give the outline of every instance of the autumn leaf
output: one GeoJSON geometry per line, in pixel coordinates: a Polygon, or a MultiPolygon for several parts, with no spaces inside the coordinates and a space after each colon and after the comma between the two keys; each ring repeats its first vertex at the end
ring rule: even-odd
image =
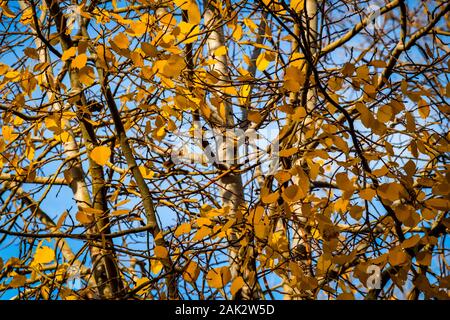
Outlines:
{"type": "Polygon", "coordinates": [[[261,192],[261,198],[262,202],[267,204],[272,203],[273,203],[278,200],[280,195],[278,194],[280,193],[276,192],[271,193],[267,190],[268,191],[261,192]]]}
{"type": "Polygon", "coordinates": [[[221,46],[215,50],[214,53],[215,56],[219,57],[227,54],[227,48],[225,46],[221,46]]]}
{"type": "Polygon", "coordinates": [[[154,177],[155,173],[155,172],[149,169],[144,166],[139,166],[139,169],[144,179],[150,179],[154,177]]]}
{"type": "Polygon", "coordinates": [[[89,224],[95,221],[92,215],[86,213],[82,211],[78,211],[76,215],[76,220],[83,224],[89,224]]]}
{"type": "Polygon", "coordinates": [[[174,234],[177,236],[180,236],[184,234],[189,233],[191,230],[191,224],[189,223],[184,223],[177,227],[174,234]]]}
{"type": "Polygon", "coordinates": [[[359,193],[360,197],[365,200],[370,201],[371,201],[376,194],[376,191],[374,189],[370,188],[365,188],[367,189],[360,190],[359,193]]]}
{"type": "Polygon", "coordinates": [[[245,283],[243,278],[239,276],[240,277],[235,278],[232,283],[230,289],[230,291],[233,296],[242,288],[245,283]]]}
{"type": "Polygon", "coordinates": [[[77,56],[72,60],[71,65],[72,68],[81,69],[85,66],[87,62],[87,57],[84,53],[77,56]]]}
{"type": "Polygon", "coordinates": [[[54,250],[47,246],[43,246],[37,248],[33,258],[33,263],[40,264],[44,264],[52,262],[55,258],[55,254],[54,250]]]}
{"type": "Polygon", "coordinates": [[[163,259],[167,258],[169,253],[168,252],[166,248],[162,246],[157,246],[154,248],[155,256],[159,259],[163,259]]]}
{"type": "Polygon", "coordinates": [[[61,58],[62,61],[66,61],[72,58],[76,55],[77,47],[71,47],[63,52],[63,54],[61,58]]]}
{"type": "Polygon", "coordinates": [[[280,149],[279,156],[282,157],[289,157],[297,153],[298,151],[298,149],[294,147],[292,148],[281,150],[280,149]]]}
{"type": "Polygon", "coordinates": [[[301,12],[303,10],[304,4],[304,0],[291,0],[290,3],[290,8],[295,11],[297,12],[301,12]]]}
{"type": "Polygon", "coordinates": [[[93,148],[90,154],[91,159],[97,163],[99,165],[103,166],[108,162],[111,155],[111,151],[109,147],[105,146],[100,146],[93,148]]]}
{"type": "Polygon", "coordinates": [[[151,272],[156,275],[160,273],[163,268],[163,265],[161,261],[159,260],[152,260],[151,263],[151,272]]]}
{"type": "Polygon", "coordinates": [[[118,48],[122,49],[126,49],[129,47],[130,43],[128,37],[123,33],[119,33],[113,38],[113,42],[118,48]]]}
{"type": "Polygon", "coordinates": [[[17,274],[18,275],[15,275],[11,282],[9,284],[10,287],[14,288],[18,288],[24,286],[27,280],[26,276],[17,274]]]}
{"type": "Polygon", "coordinates": [[[409,257],[407,253],[403,252],[400,248],[395,248],[395,249],[390,251],[388,260],[391,265],[394,266],[402,265],[408,262],[409,261],[409,257]]]}
{"type": "Polygon", "coordinates": [[[216,268],[212,269],[207,273],[206,278],[207,281],[209,285],[213,288],[222,288],[229,282],[231,278],[231,274],[229,268],[227,267],[219,267],[221,268],[216,268]]]}
{"type": "Polygon", "coordinates": [[[198,241],[201,240],[207,236],[210,235],[212,230],[208,227],[206,226],[202,226],[196,233],[193,238],[194,241],[198,241]]]}
{"type": "Polygon", "coordinates": [[[197,263],[191,260],[187,265],[183,273],[183,276],[184,280],[192,283],[196,281],[199,275],[200,271],[200,270],[197,263]]]}
{"type": "Polygon", "coordinates": [[[93,68],[89,66],[83,66],[79,71],[79,78],[80,82],[87,86],[91,86],[96,80],[96,76],[93,68]]]}
{"type": "Polygon", "coordinates": [[[150,280],[148,278],[144,277],[142,278],[140,278],[135,281],[135,288],[137,288],[143,286],[143,287],[138,290],[137,293],[137,294],[142,295],[146,293],[148,289],[148,287],[144,285],[150,282],[150,280]]]}

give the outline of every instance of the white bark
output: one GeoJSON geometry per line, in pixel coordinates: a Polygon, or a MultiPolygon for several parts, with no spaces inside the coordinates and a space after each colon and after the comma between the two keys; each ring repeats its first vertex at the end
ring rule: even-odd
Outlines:
{"type": "MultiPolygon", "coordinates": [[[[233,134],[233,130],[235,125],[232,106],[226,99],[225,95],[218,93],[224,105],[224,117],[220,115],[220,110],[211,106],[214,114],[212,124],[216,141],[216,155],[218,162],[229,168],[237,164],[237,158],[236,141],[230,138],[233,134]]],[[[223,55],[218,57],[214,56],[215,50],[224,45],[223,32],[220,19],[216,10],[205,1],[204,23],[208,32],[208,37],[206,42],[209,58],[215,60],[215,63],[211,65],[211,70],[218,74],[218,81],[216,84],[219,92],[222,86],[230,85],[230,81],[229,72],[227,67],[228,63],[227,55],[223,55]]],[[[239,298],[246,299],[250,299],[258,297],[255,279],[255,274],[252,275],[252,265],[253,247],[250,245],[242,249],[239,243],[232,246],[230,250],[230,269],[233,279],[239,276],[243,277],[245,282],[250,285],[245,285],[240,292],[239,298]]],[[[230,208],[230,217],[235,218],[239,217],[242,204],[244,203],[244,190],[241,176],[239,174],[231,173],[219,179],[219,185],[223,206],[230,208]]],[[[233,233],[231,241],[233,242],[238,238],[233,233]]]]}

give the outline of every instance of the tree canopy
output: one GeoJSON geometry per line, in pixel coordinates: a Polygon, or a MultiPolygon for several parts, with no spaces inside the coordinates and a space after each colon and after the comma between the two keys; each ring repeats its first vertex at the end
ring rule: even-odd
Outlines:
{"type": "Polygon", "coordinates": [[[450,1],[282,0],[43,0],[0,1],[0,298],[5,299],[383,299],[449,299],[449,202],[450,1]]]}

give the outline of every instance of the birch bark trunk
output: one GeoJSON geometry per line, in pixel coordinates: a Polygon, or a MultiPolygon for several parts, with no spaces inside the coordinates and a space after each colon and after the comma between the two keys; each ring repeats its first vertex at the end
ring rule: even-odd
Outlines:
{"type": "MultiPolygon", "coordinates": [[[[63,145],[64,151],[67,157],[73,159],[68,162],[69,170],[68,170],[71,180],[69,184],[73,192],[74,198],[80,211],[84,208],[93,207],[106,212],[107,208],[106,205],[103,175],[103,169],[92,161],[90,161],[90,168],[93,178],[93,187],[94,201],[92,201],[88,188],[84,179],[84,173],[78,158],[79,150],[78,146],[69,127],[64,127],[69,133],[69,138],[63,145]]],[[[90,254],[92,262],[95,284],[98,290],[98,298],[115,298],[123,293],[123,285],[117,263],[112,241],[110,240],[105,240],[100,242],[96,241],[89,245],[90,254]]],[[[59,33],[64,34],[61,38],[62,49],[67,50],[71,45],[70,36],[66,35],[64,28],[64,19],[57,1],[46,0],[46,4],[49,9],[50,14],[55,21],[59,33]]],[[[96,224],[88,229],[88,233],[99,233],[104,232],[109,233],[109,224],[108,217],[104,216],[97,220],[96,224]]],[[[92,128],[87,128],[86,123],[80,122],[83,134],[83,138],[88,145],[86,145],[88,152],[92,149],[94,134],[92,128]]],[[[35,42],[41,62],[45,62],[49,59],[46,48],[42,40],[36,37],[35,42]]],[[[79,91],[81,86],[76,75],[69,71],[72,90],[79,91]]],[[[48,92],[49,101],[53,101],[55,93],[48,92]]],[[[64,106],[60,104],[56,104],[56,109],[63,111],[64,106]]],[[[21,8],[26,8],[25,1],[20,1],[21,8]]],[[[51,67],[48,72],[52,71],[51,67]]]]}
{"type": "MultiPolygon", "coordinates": [[[[317,0],[305,0],[303,9],[299,16],[303,19],[299,22],[302,26],[296,25],[294,31],[297,37],[306,40],[301,44],[304,49],[309,51],[309,54],[312,58],[317,53],[318,47],[318,5],[317,0]],[[303,38],[301,36],[301,32],[307,33],[303,38]]],[[[294,231],[290,249],[297,253],[297,261],[305,276],[312,277],[311,262],[311,254],[310,233],[308,229],[297,223],[293,223],[294,231]]],[[[301,92],[302,96],[301,99],[297,93],[290,94],[290,102],[297,107],[305,107],[307,114],[311,114],[316,104],[316,91],[313,85],[310,81],[311,67],[305,60],[303,64],[306,75],[306,78],[303,90],[301,92]]],[[[307,299],[311,299],[311,292],[304,290],[293,289],[285,284],[284,288],[286,292],[285,299],[290,300],[307,299]]],[[[300,222],[306,222],[308,218],[303,215],[301,205],[293,205],[293,212],[299,218],[300,222]]],[[[304,128],[312,129],[311,126],[316,126],[316,124],[309,115],[304,120],[304,128]]],[[[302,131],[297,134],[297,138],[296,145],[300,146],[304,144],[306,138],[302,131]]],[[[292,161],[292,166],[304,167],[306,165],[301,157],[292,161]]],[[[299,51],[300,45],[296,40],[293,45],[293,51],[299,51]]],[[[293,183],[299,184],[298,176],[293,176],[293,183]]]]}
{"type": "MultiPolygon", "coordinates": [[[[211,108],[215,114],[213,123],[212,123],[214,134],[216,138],[216,155],[218,163],[223,165],[226,170],[238,164],[237,153],[237,142],[234,138],[235,123],[232,105],[227,100],[225,95],[217,93],[223,106],[211,108]]],[[[258,290],[256,279],[256,270],[253,246],[250,244],[244,247],[239,244],[237,236],[234,232],[231,239],[231,248],[229,253],[230,259],[230,269],[233,280],[240,276],[244,279],[245,285],[233,298],[245,300],[250,299],[255,299],[260,297],[258,290]]],[[[218,76],[218,81],[215,85],[219,88],[230,85],[230,74],[228,70],[228,66],[227,55],[218,56],[214,56],[215,49],[225,45],[223,32],[222,23],[217,10],[212,2],[205,1],[204,23],[208,32],[206,43],[209,57],[215,60],[215,63],[211,65],[211,71],[215,72],[218,76]]],[[[230,209],[229,213],[230,217],[239,221],[242,217],[242,209],[245,201],[244,190],[241,175],[231,172],[219,180],[219,185],[223,206],[230,209]]]]}

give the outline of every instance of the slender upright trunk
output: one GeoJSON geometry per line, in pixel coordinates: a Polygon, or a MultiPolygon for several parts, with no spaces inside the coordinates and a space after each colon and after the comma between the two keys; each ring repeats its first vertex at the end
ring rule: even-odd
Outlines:
{"type": "MultiPolygon", "coordinates": [[[[213,129],[216,140],[216,155],[218,163],[225,165],[223,169],[227,170],[237,165],[237,144],[232,137],[232,133],[235,128],[234,116],[232,106],[225,95],[219,94],[221,106],[212,107],[216,115],[212,124],[213,129]]],[[[254,257],[255,253],[251,243],[244,248],[238,243],[237,234],[233,233],[230,240],[231,244],[229,253],[230,259],[230,269],[233,280],[240,276],[244,279],[245,284],[241,290],[235,295],[234,299],[255,299],[260,297],[256,281],[256,269],[254,257]]],[[[225,86],[230,85],[230,80],[228,68],[227,55],[218,56],[214,56],[215,50],[224,45],[223,29],[220,25],[221,22],[216,8],[210,2],[205,1],[204,23],[208,30],[207,45],[208,55],[216,61],[211,67],[212,71],[217,72],[219,80],[216,84],[218,88],[225,86]]],[[[233,171],[219,179],[219,185],[223,206],[230,208],[229,215],[231,218],[235,219],[238,224],[242,219],[242,211],[244,200],[244,190],[241,176],[233,171]]]]}
{"type": "MultiPolygon", "coordinates": [[[[91,207],[102,210],[104,213],[103,217],[97,219],[96,224],[88,229],[88,233],[96,233],[109,232],[109,220],[106,214],[107,207],[105,185],[103,178],[103,169],[91,160],[90,163],[90,169],[93,179],[93,199],[91,199],[84,177],[83,169],[77,155],[79,151],[77,143],[70,133],[69,138],[63,145],[67,157],[74,159],[69,162],[69,175],[71,180],[69,183],[74,195],[75,200],[79,209],[91,207]]],[[[91,258],[93,266],[93,273],[99,296],[99,298],[116,298],[123,294],[123,285],[114,250],[112,241],[103,239],[102,241],[95,241],[89,246],[91,258]]],[[[49,13],[54,20],[58,31],[61,35],[61,45],[64,51],[71,47],[72,43],[70,36],[65,34],[65,20],[57,1],[46,0],[46,4],[49,9],[49,13]]],[[[80,123],[82,133],[88,154],[97,143],[95,138],[95,134],[89,122],[81,120],[80,123]]],[[[82,87],[77,75],[73,72],[69,71],[72,92],[80,91],[82,87]]],[[[47,52],[43,43],[39,38],[35,38],[36,44],[39,49],[39,54],[40,60],[47,61],[47,52]]],[[[80,95],[79,103],[86,105],[84,97],[80,95]]],[[[25,4],[22,0],[20,5],[25,6],[25,4]]],[[[63,105],[59,105],[59,109],[63,109],[63,105]]],[[[64,128],[70,132],[70,128],[64,128]]]]}
{"type": "MultiPolygon", "coordinates": [[[[294,41],[292,50],[299,51],[301,45],[313,58],[318,48],[318,7],[317,0],[305,0],[302,12],[300,13],[301,19],[295,26],[294,31],[298,38],[306,40],[301,43],[294,41]],[[307,36],[301,37],[301,32],[307,36]]],[[[308,229],[300,224],[293,222],[293,238],[291,244],[291,250],[297,254],[297,261],[305,276],[309,277],[312,276],[311,263],[311,256],[310,233],[308,229]]],[[[307,62],[303,61],[303,71],[306,76],[304,87],[299,94],[293,92],[290,96],[290,101],[296,107],[306,107],[306,114],[310,115],[314,108],[317,100],[315,88],[310,81],[311,69],[307,62]]],[[[310,298],[311,293],[303,290],[292,289],[286,285],[284,285],[286,293],[285,299],[301,299],[310,298]]],[[[302,209],[301,205],[293,205],[293,212],[301,222],[306,222],[307,218],[302,213],[302,209]]],[[[309,130],[316,125],[310,116],[307,116],[303,121],[303,127],[309,130]]],[[[296,144],[300,146],[305,143],[305,136],[303,131],[297,133],[296,144]]],[[[305,166],[304,160],[300,158],[292,160],[292,166],[297,166],[301,167],[305,166]]],[[[296,184],[300,183],[299,182],[298,176],[294,176],[292,181],[296,184]]]]}

